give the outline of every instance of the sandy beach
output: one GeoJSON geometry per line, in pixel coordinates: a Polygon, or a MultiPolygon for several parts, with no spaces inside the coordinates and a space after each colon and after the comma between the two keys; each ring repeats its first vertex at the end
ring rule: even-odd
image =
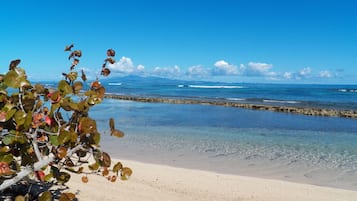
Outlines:
{"type": "Polygon", "coordinates": [[[350,201],[357,200],[357,191],[352,191],[334,188],[323,187],[305,184],[295,183],[285,181],[273,180],[242,176],[221,174],[212,172],[197,170],[172,167],[163,165],[151,164],[133,161],[121,160],[127,166],[131,167],[134,172],[131,178],[127,181],[119,181],[112,183],[99,176],[89,176],[89,182],[85,184],[81,182],[81,175],[74,175],[68,184],[71,192],[76,193],[79,200],[93,201],[98,200],[112,201],[116,200],[139,201],[145,200],[148,201],[158,201],[169,200],[171,201],[186,200],[239,201],[309,201],[350,201]]]}

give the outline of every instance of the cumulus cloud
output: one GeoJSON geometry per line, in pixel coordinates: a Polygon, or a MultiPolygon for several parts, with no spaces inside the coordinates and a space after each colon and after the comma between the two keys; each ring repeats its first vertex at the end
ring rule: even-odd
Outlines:
{"type": "Polygon", "coordinates": [[[302,69],[299,73],[300,76],[302,77],[306,77],[310,76],[310,75],[312,71],[313,70],[309,67],[306,67],[302,69]]]}
{"type": "Polygon", "coordinates": [[[283,72],[283,78],[285,79],[289,79],[287,80],[292,79],[293,75],[293,73],[289,72],[285,72],[284,74],[283,72]]]}
{"type": "Polygon", "coordinates": [[[145,67],[144,66],[140,64],[140,65],[137,66],[137,70],[140,71],[144,71],[145,67]]]}
{"type": "Polygon", "coordinates": [[[123,56],[119,61],[113,64],[109,65],[109,68],[114,72],[116,72],[126,74],[133,74],[143,72],[145,68],[143,65],[134,66],[133,62],[132,62],[131,58],[123,56]]]}
{"type": "Polygon", "coordinates": [[[331,78],[332,77],[332,73],[330,71],[326,70],[322,71],[320,71],[318,76],[322,78],[331,78]]]}
{"type": "Polygon", "coordinates": [[[196,66],[189,67],[187,70],[186,75],[190,77],[194,77],[201,78],[209,77],[210,76],[212,72],[211,73],[211,69],[206,68],[200,65],[196,65],[196,66]]]}
{"type": "Polygon", "coordinates": [[[271,69],[273,65],[271,64],[263,63],[253,62],[249,62],[247,66],[248,66],[248,71],[255,73],[259,75],[264,75],[268,74],[270,69],[271,69]]]}
{"type": "Polygon", "coordinates": [[[172,67],[155,67],[152,73],[152,75],[156,76],[172,78],[175,77],[179,77],[181,74],[181,70],[179,66],[176,65],[172,67]]]}
{"type": "MultiPolygon", "coordinates": [[[[261,62],[254,62],[252,61],[246,64],[235,65],[224,60],[219,60],[214,63],[212,67],[206,67],[199,65],[192,66],[186,69],[182,69],[177,65],[170,67],[156,67],[151,70],[146,69],[143,65],[135,65],[131,58],[123,56],[118,62],[109,66],[113,73],[130,74],[134,74],[149,75],[170,78],[177,78],[181,79],[190,78],[208,78],[216,76],[223,76],[260,77],[268,80],[272,80],[276,81],[281,80],[304,80],[317,78],[321,79],[325,79],[333,77],[338,77],[340,72],[344,71],[340,69],[333,72],[326,70],[316,71],[313,74],[313,69],[309,67],[305,67],[300,70],[288,72],[278,72],[273,70],[273,64],[261,62]]],[[[87,75],[91,76],[91,69],[85,69],[87,75]]]]}
{"type": "Polygon", "coordinates": [[[215,66],[213,73],[217,75],[238,75],[239,72],[237,66],[233,65],[234,64],[229,64],[229,63],[223,60],[218,60],[220,61],[215,62],[214,66],[215,66]]]}
{"type": "Polygon", "coordinates": [[[271,80],[274,76],[275,78],[278,74],[278,73],[271,71],[271,70],[273,66],[272,64],[256,62],[249,62],[247,65],[241,64],[240,67],[241,70],[243,75],[248,76],[265,77],[269,77],[271,80]]]}

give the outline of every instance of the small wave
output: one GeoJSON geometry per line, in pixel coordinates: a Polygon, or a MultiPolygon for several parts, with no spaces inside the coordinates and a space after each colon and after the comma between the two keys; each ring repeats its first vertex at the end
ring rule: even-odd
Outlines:
{"type": "Polygon", "coordinates": [[[357,93],[357,89],[338,89],[339,92],[346,92],[357,93]]]}
{"type": "Polygon", "coordinates": [[[238,86],[222,85],[188,85],[188,87],[193,88],[198,88],[213,89],[228,89],[241,88],[245,88],[242,86],[238,86]]]}
{"type": "Polygon", "coordinates": [[[177,85],[177,87],[182,88],[185,86],[183,85],[179,84],[181,85],[177,85]]]}
{"type": "Polygon", "coordinates": [[[299,103],[299,101],[295,101],[283,100],[276,100],[268,99],[264,99],[263,102],[272,103],[282,103],[295,104],[299,103]]]}
{"type": "Polygon", "coordinates": [[[227,100],[236,101],[244,101],[247,99],[241,98],[226,98],[227,100]]]}
{"type": "Polygon", "coordinates": [[[108,83],[108,85],[115,86],[119,86],[123,84],[121,83],[108,83]]]}

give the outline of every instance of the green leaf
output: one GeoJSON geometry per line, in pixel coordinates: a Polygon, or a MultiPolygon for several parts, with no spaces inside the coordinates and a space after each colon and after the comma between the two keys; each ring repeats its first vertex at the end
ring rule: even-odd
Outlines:
{"type": "Polygon", "coordinates": [[[18,110],[14,115],[15,121],[18,127],[19,126],[24,124],[26,119],[25,116],[26,118],[26,113],[21,110],[18,110]]]}
{"type": "Polygon", "coordinates": [[[17,75],[16,71],[12,70],[10,71],[5,75],[4,80],[5,85],[7,85],[9,87],[15,88],[19,88],[18,83],[16,81],[18,77],[18,73],[17,75]]]}
{"type": "Polygon", "coordinates": [[[27,130],[29,129],[32,123],[32,111],[31,111],[27,113],[24,124],[24,129],[27,130]]]}
{"type": "Polygon", "coordinates": [[[20,68],[16,68],[16,72],[15,70],[11,70],[5,75],[4,80],[5,85],[6,85],[9,87],[15,88],[19,88],[25,86],[25,85],[29,85],[29,81],[26,80],[26,75],[24,70],[20,68]]]}
{"type": "Polygon", "coordinates": [[[50,135],[49,134],[49,139],[51,143],[53,146],[57,146],[61,144],[58,142],[58,136],[50,135]]]}
{"type": "Polygon", "coordinates": [[[123,167],[122,163],[121,162],[117,162],[114,166],[113,168],[113,172],[118,174],[118,173],[123,167]]]}
{"type": "Polygon", "coordinates": [[[90,106],[98,104],[102,102],[102,98],[97,97],[99,96],[94,95],[94,96],[89,97],[87,100],[88,105],[92,105],[90,106]]]}
{"type": "Polygon", "coordinates": [[[129,179],[129,178],[132,174],[132,170],[130,168],[126,167],[124,167],[123,169],[122,167],[121,174],[121,179],[123,180],[125,180],[129,179]]]}
{"type": "Polygon", "coordinates": [[[12,109],[6,113],[6,117],[5,121],[7,121],[12,118],[14,114],[15,114],[17,110],[14,108],[12,109]]]}
{"type": "Polygon", "coordinates": [[[39,84],[35,84],[35,86],[34,86],[37,93],[40,94],[45,94],[45,87],[43,85],[39,84]]]}
{"type": "Polygon", "coordinates": [[[44,180],[47,182],[48,182],[53,178],[53,174],[51,173],[50,173],[46,175],[45,176],[44,180]]]}
{"type": "Polygon", "coordinates": [[[58,143],[60,144],[64,144],[71,140],[71,133],[69,131],[61,130],[59,135],[57,139],[58,143]]]}
{"type": "Polygon", "coordinates": [[[0,150],[0,154],[3,153],[9,152],[11,150],[9,146],[1,146],[0,150]]]}
{"type": "Polygon", "coordinates": [[[58,176],[56,178],[58,182],[63,184],[68,182],[70,179],[71,175],[69,173],[65,172],[60,172],[58,176]]]}
{"type": "Polygon", "coordinates": [[[15,140],[15,136],[11,135],[7,135],[2,138],[2,142],[6,145],[8,145],[12,144],[15,140]]]}
{"type": "Polygon", "coordinates": [[[19,131],[15,131],[15,141],[21,144],[27,143],[26,142],[27,138],[26,137],[23,133],[19,131]]]}
{"type": "Polygon", "coordinates": [[[9,164],[13,159],[13,155],[11,154],[6,154],[4,155],[0,155],[0,160],[1,162],[5,162],[9,164]]]}
{"type": "Polygon", "coordinates": [[[43,192],[41,196],[40,196],[38,200],[41,201],[52,201],[52,194],[48,191],[44,191],[46,192],[43,192]]]}
{"type": "Polygon", "coordinates": [[[92,90],[89,90],[85,92],[84,95],[87,96],[91,96],[96,95],[96,92],[92,90]]]}
{"type": "Polygon", "coordinates": [[[67,75],[68,79],[71,81],[73,81],[77,79],[78,73],[73,71],[68,74],[67,75]]]}
{"type": "Polygon", "coordinates": [[[22,102],[24,110],[27,112],[32,110],[35,104],[35,98],[34,98],[32,93],[29,93],[29,94],[25,96],[22,102]]]}
{"type": "Polygon", "coordinates": [[[71,94],[72,92],[72,87],[66,82],[68,81],[62,80],[58,83],[58,90],[64,95],[71,94]]]}
{"type": "Polygon", "coordinates": [[[101,133],[95,132],[91,134],[91,138],[92,138],[95,145],[99,145],[100,140],[101,138],[100,134],[101,133]]]}
{"type": "Polygon", "coordinates": [[[81,133],[92,133],[97,132],[97,130],[96,121],[88,117],[82,117],[80,120],[79,126],[80,124],[80,129],[79,129],[81,133]]]}
{"type": "Polygon", "coordinates": [[[72,101],[70,97],[67,97],[65,98],[61,101],[60,106],[66,111],[71,111],[72,109],[70,106],[70,104],[72,101]]]}
{"type": "Polygon", "coordinates": [[[55,111],[56,110],[60,107],[60,103],[53,103],[55,104],[51,104],[51,109],[50,114],[53,114],[55,111]]]}
{"type": "Polygon", "coordinates": [[[98,170],[100,166],[97,162],[96,163],[89,165],[88,168],[93,171],[98,170]]]}
{"type": "Polygon", "coordinates": [[[70,142],[74,142],[73,143],[77,141],[78,135],[76,132],[72,131],[71,133],[70,131],[70,135],[71,137],[70,142]]]}

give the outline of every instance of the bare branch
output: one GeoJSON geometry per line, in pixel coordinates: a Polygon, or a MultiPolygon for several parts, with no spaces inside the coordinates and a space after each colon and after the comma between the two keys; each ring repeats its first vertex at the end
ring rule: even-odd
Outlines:
{"type": "Polygon", "coordinates": [[[39,170],[43,167],[47,165],[53,161],[55,157],[53,157],[55,156],[51,153],[48,157],[42,160],[35,163],[33,167],[29,166],[27,166],[14,177],[11,179],[5,180],[0,186],[0,191],[2,191],[11,186],[16,184],[16,183],[20,181],[25,177],[34,171],[38,171],[39,170]]]}

